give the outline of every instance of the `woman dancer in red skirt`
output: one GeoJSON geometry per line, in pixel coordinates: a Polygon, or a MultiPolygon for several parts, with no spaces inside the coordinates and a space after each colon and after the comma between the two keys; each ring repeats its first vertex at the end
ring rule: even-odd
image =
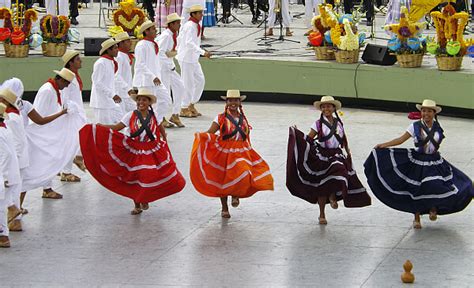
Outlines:
{"type": "Polygon", "coordinates": [[[325,207],[328,202],[333,209],[338,209],[338,201],[343,199],[345,207],[363,207],[371,204],[371,200],[352,167],[351,155],[342,121],[337,115],[337,110],[341,108],[342,104],[331,96],[323,96],[320,101],[315,101],[314,106],[321,111],[321,116],[311,127],[309,134],[305,135],[294,127],[290,127],[290,132],[288,146],[287,171],[287,187],[293,195],[314,204],[318,203],[320,208],[319,224],[326,225],[325,207]],[[345,149],[346,155],[341,150],[345,149]]]}
{"type": "Polygon", "coordinates": [[[250,128],[242,109],[241,102],[247,97],[240,94],[240,90],[227,90],[227,96],[220,97],[226,101],[225,112],[215,118],[207,133],[196,133],[191,155],[190,171],[191,181],[198,192],[210,197],[220,197],[222,206],[221,214],[222,218],[230,218],[228,203],[228,196],[232,197],[231,205],[236,208],[239,204],[239,198],[249,197],[258,191],[267,190],[273,190],[273,179],[268,165],[252,147],[249,140],[250,128]]]}
{"type": "Polygon", "coordinates": [[[131,214],[136,215],[149,208],[148,203],[181,191],[185,185],[185,180],[176,167],[167,144],[165,131],[156,118],[151,106],[157,100],[151,91],[140,89],[137,94],[130,96],[137,104],[137,110],[128,112],[119,123],[112,125],[86,125],[80,132],[80,142],[85,164],[92,176],[106,188],[118,194],[132,199],[136,205],[131,214]],[[130,137],[118,132],[127,127],[130,133],[130,137]]]}

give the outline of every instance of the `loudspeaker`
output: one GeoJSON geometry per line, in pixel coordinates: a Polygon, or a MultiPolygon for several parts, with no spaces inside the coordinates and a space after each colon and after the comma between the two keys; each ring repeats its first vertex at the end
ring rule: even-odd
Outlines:
{"type": "Polygon", "coordinates": [[[84,55],[87,56],[100,56],[99,53],[101,49],[101,43],[109,38],[84,38],[84,55]]]}
{"type": "Polygon", "coordinates": [[[397,60],[395,55],[390,55],[387,46],[377,45],[371,44],[367,44],[367,45],[363,53],[362,58],[366,63],[378,65],[382,65],[386,66],[395,64],[397,60]]]}

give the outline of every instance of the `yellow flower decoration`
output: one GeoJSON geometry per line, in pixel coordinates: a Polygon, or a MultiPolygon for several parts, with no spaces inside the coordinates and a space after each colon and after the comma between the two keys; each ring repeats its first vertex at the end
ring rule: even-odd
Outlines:
{"type": "Polygon", "coordinates": [[[430,14],[434,22],[437,34],[438,44],[439,42],[440,47],[445,48],[448,41],[459,41],[462,47],[466,47],[463,36],[464,29],[468,22],[469,14],[462,12],[456,13],[454,8],[450,3],[446,6],[445,6],[441,12],[435,11],[430,14]]]}
{"type": "Polygon", "coordinates": [[[401,6],[400,21],[401,22],[384,26],[385,30],[392,32],[397,35],[397,38],[404,41],[415,36],[420,33],[422,28],[426,23],[424,22],[413,22],[409,20],[408,15],[408,10],[405,6],[401,6]]]}

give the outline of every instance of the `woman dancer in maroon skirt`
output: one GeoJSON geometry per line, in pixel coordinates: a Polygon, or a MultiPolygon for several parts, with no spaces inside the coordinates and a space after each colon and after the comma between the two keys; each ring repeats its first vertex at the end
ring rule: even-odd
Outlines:
{"type": "Polygon", "coordinates": [[[137,110],[127,113],[120,122],[114,125],[86,125],[80,132],[80,142],[85,164],[91,175],[106,188],[120,195],[133,199],[135,206],[131,213],[135,216],[148,208],[148,203],[181,191],[185,185],[185,180],[176,167],[166,142],[166,135],[162,126],[157,120],[151,106],[157,100],[152,92],[141,88],[136,95],[130,97],[137,102],[137,110]],[[127,127],[129,128],[130,136],[117,132],[127,127]]]}
{"type": "Polygon", "coordinates": [[[305,134],[294,127],[290,127],[287,164],[287,187],[293,195],[314,204],[318,203],[320,208],[319,224],[326,225],[325,206],[328,202],[333,209],[338,209],[338,200],[343,200],[346,207],[363,207],[371,204],[371,200],[352,167],[351,156],[342,121],[337,115],[337,109],[341,109],[341,102],[336,100],[331,96],[323,96],[320,101],[316,101],[314,105],[321,113],[320,119],[313,124],[308,135],[305,134]],[[346,151],[347,156],[343,155],[342,148],[346,151]]]}

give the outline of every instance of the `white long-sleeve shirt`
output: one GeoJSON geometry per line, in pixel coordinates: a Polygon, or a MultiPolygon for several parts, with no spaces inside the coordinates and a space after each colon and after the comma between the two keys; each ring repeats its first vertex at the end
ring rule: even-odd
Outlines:
{"type": "Polygon", "coordinates": [[[197,35],[198,31],[198,25],[192,21],[189,21],[184,24],[182,29],[178,37],[177,57],[178,61],[182,62],[191,63],[198,63],[200,55],[204,55],[205,51],[200,47],[201,43],[201,37],[197,35]]]}
{"type": "Polygon", "coordinates": [[[82,93],[79,83],[76,76],[67,88],[65,88],[60,92],[63,96],[65,102],[67,103],[68,111],[68,113],[70,109],[72,104],[70,103],[73,103],[74,107],[75,110],[76,108],[78,113],[85,123],[87,120],[86,114],[83,102],[82,93]]]}
{"type": "Polygon", "coordinates": [[[18,159],[19,169],[23,169],[29,165],[29,161],[27,139],[25,129],[22,116],[13,112],[8,113],[8,118],[5,122],[10,133],[12,137],[11,138],[13,145],[15,149],[16,155],[18,159]]]}
{"type": "Polygon", "coordinates": [[[90,101],[90,107],[94,108],[103,109],[113,109],[118,105],[114,102],[113,98],[117,93],[115,85],[115,80],[114,61],[101,57],[94,63],[92,77],[92,85],[90,101]]]}
{"type": "MultiPolygon", "coordinates": [[[[64,99],[62,93],[60,93],[61,104],[58,98],[57,93],[51,83],[47,82],[41,86],[36,95],[33,105],[34,109],[42,116],[45,117],[60,112],[62,109],[62,103],[64,103],[64,99]]],[[[38,124],[33,124],[36,125],[38,124]]]]}
{"type": "Polygon", "coordinates": [[[173,33],[171,30],[167,29],[166,30],[162,32],[158,38],[158,43],[160,48],[159,51],[159,56],[162,69],[165,68],[171,70],[175,68],[175,64],[174,63],[173,58],[169,58],[166,54],[167,53],[173,51],[174,43],[173,37],[173,33]]]}
{"type": "MultiPolygon", "coordinates": [[[[20,184],[21,182],[18,160],[16,156],[14,145],[11,140],[11,132],[9,128],[0,127],[0,151],[3,153],[0,153],[0,172],[2,175],[4,181],[8,181],[8,185],[13,185],[20,184]]],[[[1,186],[5,185],[2,181],[1,186]]]]}
{"type": "Polygon", "coordinates": [[[128,92],[133,88],[132,67],[130,63],[130,59],[127,53],[119,51],[116,60],[118,63],[118,69],[117,74],[116,81],[115,85],[119,96],[124,99],[129,97],[128,92]]]}
{"type": "Polygon", "coordinates": [[[139,41],[135,48],[135,60],[133,82],[133,86],[138,88],[141,87],[154,86],[153,80],[156,78],[161,79],[161,72],[159,55],[155,51],[154,41],[146,40],[145,39],[139,41]]]}

